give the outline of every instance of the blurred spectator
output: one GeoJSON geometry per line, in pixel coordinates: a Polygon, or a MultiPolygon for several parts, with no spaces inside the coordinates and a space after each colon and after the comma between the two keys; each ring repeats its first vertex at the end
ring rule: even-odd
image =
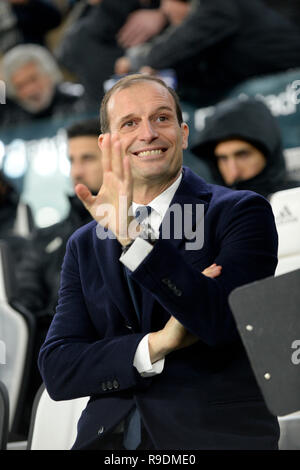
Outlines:
{"type": "MultiPolygon", "coordinates": [[[[65,219],[54,225],[37,230],[32,241],[32,248],[28,249],[25,257],[18,270],[17,277],[19,286],[18,297],[19,302],[37,315],[49,317],[53,315],[56,304],[59,282],[61,265],[64,257],[66,243],[70,235],[78,228],[91,220],[90,215],[76,196],[69,196],[70,208],[68,215],[65,219]]],[[[93,194],[97,194],[102,183],[102,175],[101,154],[98,144],[98,138],[100,131],[98,118],[86,121],[75,123],[67,130],[69,155],[71,166],[71,178],[74,186],[78,183],[86,184],[93,194]]]]}
{"type": "Polygon", "coordinates": [[[167,22],[165,16],[159,9],[160,0],[103,0],[99,3],[89,6],[65,33],[57,50],[56,55],[60,65],[73,75],[84,87],[86,91],[86,98],[90,107],[98,107],[103,96],[103,84],[113,73],[116,59],[124,54],[124,48],[148,40],[160,32],[165,27],[167,22]]]}
{"type": "MultiPolygon", "coordinates": [[[[145,44],[127,50],[127,62],[122,60],[122,69],[119,68],[119,60],[116,64],[115,73],[125,73],[138,71],[147,66],[146,71],[172,68],[176,71],[178,82],[178,92],[183,100],[189,101],[198,106],[206,106],[219,102],[233,86],[250,77],[273,73],[300,66],[300,34],[296,27],[286,18],[267,6],[260,0],[226,0],[193,0],[190,9],[178,25],[172,25],[164,33],[145,44]]],[[[167,4],[177,4],[179,0],[167,0],[167,4]]]]}
{"type": "Polygon", "coordinates": [[[45,45],[45,37],[48,32],[60,25],[62,18],[61,12],[51,0],[2,0],[0,4],[0,53],[4,52],[20,43],[36,43],[41,45],[45,45]]]}
{"type": "Polygon", "coordinates": [[[74,84],[67,84],[63,82],[63,77],[58,66],[49,51],[44,47],[37,45],[26,44],[17,46],[6,53],[3,58],[2,63],[2,78],[6,84],[7,98],[7,102],[3,107],[3,111],[0,117],[0,126],[5,127],[34,122],[41,118],[53,118],[58,119],[76,112],[83,112],[85,110],[82,99],[83,88],[79,87],[74,84]]]}
{"type": "MultiPolygon", "coordinates": [[[[60,222],[49,227],[37,230],[32,238],[28,243],[26,250],[15,274],[18,289],[12,303],[20,308],[24,308],[34,315],[36,323],[36,334],[34,342],[33,360],[30,370],[30,384],[26,399],[26,405],[23,420],[23,434],[27,434],[33,401],[36,393],[42,381],[36,363],[39,350],[44,340],[55,310],[60,279],[60,273],[67,241],[70,236],[76,229],[92,220],[90,215],[76,196],[69,197],[70,209],[68,216],[60,222]]],[[[99,118],[73,124],[68,130],[68,137],[69,155],[71,166],[71,177],[74,185],[80,182],[86,184],[93,193],[97,193],[102,183],[102,176],[101,153],[98,146],[99,124],[99,118]]]]}
{"type": "Polygon", "coordinates": [[[245,190],[252,190],[266,197],[277,191],[300,186],[300,182],[289,179],[287,173],[282,148],[281,137],[278,123],[264,103],[251,99],[244,101],[235,99],[223,102],[217,106],[214,114],[207,119],[205,127],[199,134],[197,142],[192,150],[197,156],[208,164],[216,183],[226,186],[232,189],[245,190]]]}
{"type": "Polygon", "coordinates": [[[9,182],[0,170],[0,240],[6,242],[9,248],[12,265],[12,271],[18,263],[20,263],[25,250],[26,244],[34,229],[34,223],[31,208],[20,200],[20,196],[14,187],[9,182]]]}
{"type": "Polygon", "coordinates": [[[0,169],[0,239],[3,239],[11,235],[18,235],[28,237],[32,231],[34,227],[33,217],[30,209],[28,205],[20,201],[20,196],[14,188],[5,177],[0,169]]]}

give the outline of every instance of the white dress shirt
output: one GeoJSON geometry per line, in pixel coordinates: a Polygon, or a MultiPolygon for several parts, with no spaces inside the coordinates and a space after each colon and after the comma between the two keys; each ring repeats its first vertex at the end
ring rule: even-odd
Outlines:
{"type": "MultiPolygon", "coordinates": [[[[150,215],[144,219],[143,223],[148,223],[151,227],[157,239],[159,236],[159,229],[163,219],[169,207],[175,193],[182,179],[182,172],[174,183],[158,196],[150,202],[147,206],[150,206],[152,210],[150,215]]],[[[163,369],[165,360],[164,358],[152,364],[150,358],[148,342],[149,333],[140,341],[135,354],[133,364],[141,375],[147,377],[161,373],[163,369]]],[[[133,271],[137,268],[151,251],[153,247],[150,243],[143,239],[138,237],[124,254],[121,255],[120,260],[127,268],[133,271]]],[[[141,206],[133,201],[132,205],[133,213],[136,213],[137,208],[141,206]]]]}

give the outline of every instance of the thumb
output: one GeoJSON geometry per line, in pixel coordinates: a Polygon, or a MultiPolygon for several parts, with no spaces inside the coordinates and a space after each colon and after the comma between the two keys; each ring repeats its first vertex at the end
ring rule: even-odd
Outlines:
{"type": "Polygon", "coordinates": [[[88,210],[90,207],[93,203],[95,196],[92,195],[89,189],[85,185],[80,183],[75,186],[75,192],[77,196],[85,206],[88,210]]]}

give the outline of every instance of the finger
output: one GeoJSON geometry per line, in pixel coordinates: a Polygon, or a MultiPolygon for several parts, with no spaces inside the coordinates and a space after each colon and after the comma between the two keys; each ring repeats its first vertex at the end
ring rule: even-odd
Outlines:
{"type": "Polygon", "coordinates": [[[215,263],[210,266],[204,269],[205,270],[201,272],[205,274],[208,273],[212,273],[217,271],[217,272],[222,269],[222,267],[218,265],[216,265],[215,263]]]}
{"type": "Polygon", "coordinates": [[[214,264],[202,271],[202,275],[203,274],[208,277],[212,278],[216,278],[217,277],[221,274],[222,268],[223,267],[215,264],[214,264]]]}
{"type": "Polygon", "coordinates": [[[129,22],[119,38],[118,39],[122,46],[126,48],[131,46],[134,41],[135,43],[135,38],[138,34],[140,36],[141,32],[143,31],[143,27],[135,21],[130,21],[132,22],[129,22]]]}
{"type": "Polygon", "coordinates": [[[132,33],[132,27],[130,22],[127,22],[119,31],[117,35],[117,38],[118,42],[122,44],[127,42],[129,36],[130,37],[132,33]]]}
{"type": "Polygon", "coordinates": [[[75,186],[75,192],[77,196],[82,202],[88,210],[94,202],[95,196],[93,196],[89,190],[85,185],[80,183],[75,186]]]}
{"type": "MultiPolygon", "coordinates": [[[[128,209],[132,206],[133,192],[133,181],[130,162],[130,159],[128,155],[125,155],[123,159],[123,163],[124,185],[124,190],[127,197],[127,215],[128,213],[128,209]]],[[[131,228],[135,230],[135,231],[139,232],[139,225],[136,219],[134,217],[133,219],[136,223],[137,224],[133,227],[131,228]]]]}
{"type": "Polygon", "coordinates": [[[137,29],[132,36],[128,39],[127,44],[128,44],[127,47],[133,47],[139,44],[146,42],[149,38],[149,34],[142,29],[137,29]]]}
{"type": "Polygon", "coordinates": [[[103,173],[111,171],[111,137],[109,133],[105,133],[103,137],[102,142],[102,149],[101,147],[102,153],[102,163],[103,173]]]}
{"type": "Polygon", "coordinates": [[[132,189],[133,183],[132,174],[131,170],[130,157],[127,155],[125,155],[123,159],[123,167],[124,177],[124,181],[127,187],[127,189],[132,189]]]}
{"type": "Polygon", "coordinates": [[[112,148],[111,157],[111,168],[113,173],[121,180],[123,180],[123,164],[122,157],[121,144],[119,139],[117,135],[116,134],[111,137],[111,144],[112,148]]]}

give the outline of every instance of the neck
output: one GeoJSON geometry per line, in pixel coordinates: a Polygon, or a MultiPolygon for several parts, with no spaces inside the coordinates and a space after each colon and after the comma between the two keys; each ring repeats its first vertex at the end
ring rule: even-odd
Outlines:
{"type": "Polygon", "coordinates": [[[138,182],[134,182],[133,197],[133,201],[138,204],[146,205],[150,203],[154,199],[165,191],[169,187],[174,183],[179,176],[181,172],[181,167],[180,170],[171,178],[167,181],[152,181],[154,182],[149,181],[145,184],[138,182]]]}

